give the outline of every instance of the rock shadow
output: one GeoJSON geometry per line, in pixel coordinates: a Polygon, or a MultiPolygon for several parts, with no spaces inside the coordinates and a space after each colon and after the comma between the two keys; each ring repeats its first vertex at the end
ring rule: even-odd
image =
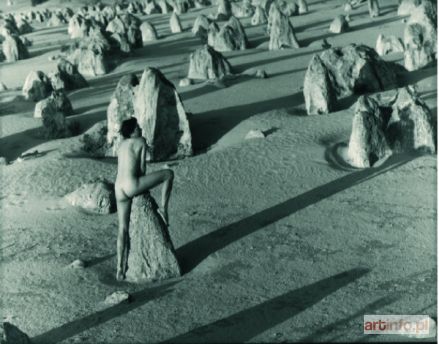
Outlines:
{"type": "Polygon", "coordinates": [[[37,344],[52,344],[60,342],[94,327],[98,326],[142,306],[151,301],[165,296],[173,291],[172,287],[179,283],[177,280],[166,284],[155,287],[145,289],[141,291],[131,294],[131,301],[128,303],[122,303],[115,305],[78,319],[50,330],[31,339],[32,343],[37,344]]]}
{"type": "Polygon", "coordinates": [[[209,324],[194,329],[184,334],[172,338],[161,343],[244,343],[275,326],[295,316],[316,304],[329,295],[357,280],[371,271],[365,268],[354,268],[286,293],[247,309],[209,324]]]}
{"type": "Polygon", "coordinates": [[[392,156],[379,166],[351,173],[345,176],[322,185],[247,217],[225,226],[185,244],[177,249],[177,256],[184,272],[188,272],[192,270],[205,259],[210,255],[243,238],[267,226],[293,214],[311,205],[315,204],[336,194],[401,166],[413,159],[413,156],[402,155],[404,156],[392,156]]]}

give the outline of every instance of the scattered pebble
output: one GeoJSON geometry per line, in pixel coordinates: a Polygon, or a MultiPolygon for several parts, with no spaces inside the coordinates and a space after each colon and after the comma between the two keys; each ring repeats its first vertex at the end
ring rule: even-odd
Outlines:
{"type": "Polygon", "coordinates": [[[78,259],[74,261],[70,264],[71,267],[77,269],[86,267],[85,266],[85,265],[84,261],[83,261],[79,259],[78,259]]]}
{"type": "Polygon", "coordinates": [[[104,304],[109,305],[114,305],[119,304],[123,302],[129,302],[130,298],[130,294],[125,291],[116,291],[110,295],[105,299],[104,304]]]}
{"type": "Polygon", "coordinates": [[[179,86],[182,87],[186,87],[191,85],[192,83],[191,79],[187,78],[183,78],[185,79],[181,79],[179,83],[179,86]]]}
{"type": "Polygon", "coordinates": [[[245,137],[246,140],[249,139],[265,138],[265,134],[260,130],[256,129],[257,130],[250,130],[245,137]]]}

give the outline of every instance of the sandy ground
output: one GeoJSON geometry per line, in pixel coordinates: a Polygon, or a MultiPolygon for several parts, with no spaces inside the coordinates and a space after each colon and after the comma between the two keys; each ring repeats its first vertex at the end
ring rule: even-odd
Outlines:
{"type": "MultiPolygon", "coordinates": [[[[116,163],[114,159],[92,159],[72,155],[79,138],[45,141],[40,134],[41,121],[32,117],[34,104],[22,99],[20,89],[28,72],[36,69],[48,72],[54,69],[56,63],[48,60],[68,39],[66,26],[51,28],[41,27],[26,36],[34,42],[29,60],[0,64],[0,78],[11,90],[0,94],[0,155],[13,160],[25,152],[39,149],[39,157],[1,167],[1,262],[1,316],[26,331],[35,343],[118,343],[187,342],[408,341],[404,336],[363,336],[363,314],[426,314],[436,318],[436,156],[401,155],[393,157],[374,168],[362,170],[347,168],[334,155],[336,145],[349,140],[355,99],[345,99],[337,112],[325,116],[305,117],[302,90],[305,70],[312,55],[322,50],[319,44],[307,45],[325,38],[334,46],[360,42],[374,47],[378,33],[402,35],[404,23],[396,15],[397,1],[381,1],[383,15],[370,19],[365,5],[352,12],[351,32],[340,35],[328,34],[327,29],[332,18],[343,12],[340,1],[308,1],[311,13],[292,18],[299,42],[305,47],[297,50],[268,51],[263,26],[251,27],[248,19],[243,19],[252,49],[224,54],[238,72],[251,68],[263,68],[271,77],[264,80],[241,77],[226,82],[226,86],[200,84],[178,89],[188,111],[194,114],[191,120],[193,139],[197,154],[190,158],[170,163],[176,175],[170,206],[170,232],[185,274],[174,280],[142,285],[119,283],[114,280],[117,215],[93,216],[69,207],[61,197],[98,176],[115,180],[116,163]],[[133,302],[103,309],[102,301],[117,289],[132,292],[133,302]],[[264,139],[243,140],[250,129],[261,129],[269,135],[264,139]],[[73,269],[68,265],[77,258],[86,261],[86,269],[73,269]]],[[[148,20],[155,24],[163,38],[140,49],[124,60],[108,75],[88,80],[91,87],[68,93],[76,113],[68,119],[80,123],[82,132],[106,116],[106,108],[117,81],[127,72],[141,73],[145,66],[157,66],[175,85],[187,73],[189,53],[201,44],[189,31],[197,14],[214,12],[213,7],[181,15],[185,33],[171,35],[168,24],[169,15],[152,15],[148,20]]],[[[435,115],[437,111],[436,66],[408,74],[406,82],[415,84],[435,115]]],[[[402,54],[392,54],[385,59],[402,62],[402,54]]],[[[15,1],[17,11],[25,8],[24,1],[15,1]]],[[[51,0],[41,6],[54,7],[59,3],[51,0]]],[[[163,164],[150,164],[150,170],[159,169],[163,164]]],[[[9,10],[2,0],[0,10],[9,10]]]]}

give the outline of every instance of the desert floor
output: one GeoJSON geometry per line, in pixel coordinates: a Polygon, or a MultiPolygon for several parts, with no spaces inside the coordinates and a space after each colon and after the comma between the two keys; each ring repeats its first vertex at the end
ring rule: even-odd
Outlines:
{"type": "MultiPolygon", "coordinates": [[[[413,340],[402,336],[367,336],[363,334],[363,314],[426,314],[436,318],[436,156],[396,155],[376,167],[362,170],[346,167],[336,156],[336,146],[349,141],[355,98],[342,100],[338,111],[325,116],[305,116],[302,88],[305,71],[313,54],[320,52],[323,37],[335,47],[358,42],[374,47],[379,33],[403,36],[404,22],[396,15],[397,0],[381,1],[382,16],[370,19],[366,4],[351,12],[351,31],[340,35],[328,34],[329,24],[337,14],[343,14],[343,0],[309,1],[310,14],[290,18],[303,48],[268,52],[265,26],[251,27],[249,18],[243,20],[252,49],[224,54],[238,73],[253,67],[266,70],[269,79],[238,77],[221,84],[199,84],[177,89],[191,118],[193,141],[196,153],[193,157],[168,163],[175,172],[175,183],[170,205],[170,233],[185,273],[182,277],[159,283],[139,285],[115,282],[117,215],[93,216],[68,206],[61,197],[97,177],[115,180],[117,160],[74,155],[79,137],[48,141],[40,136],[41,119],[33,118],[34,103],[22,99],[21,88],[29,70],[54,71],[57,62],[48,60],[69,40],[66,25],[49,29],[42,24],[26,36],[34,42],[29,60],[0,64],[0,80],[11,89],[0,94],[0,154],[12,162],[24,152],[38,150],[36,157],[1,167],[0,296],[2,317],[28,334],[35,343],[119,343],[184,342],[403,341],[413,340]],[[103,300],[117,289],[132,293],[133,302],[104,308],[103,300]],[[266,139],[243,140],[251,128],[268,132],[266,139]],[[74,269],[68,265],[77,258],[86,261],[85,269],[74,269]]],[[[189,53],[202,44],[189,30],[199,13],[214,13],[215,6],[192,11],[181,16],[185,32],[171,35],[168,23],[170,14],[148,16],[162,38],[135,51],[133,56],[117,61],[117,67],[106,76],[89,79],[90,87],[68,93],[76,114],[68,118],[81,124],[81,133],[104,118],[116,82],[129,71],[140,75],[146,66],[158,67],[175,85],[187,74],[189,53]]],[[[437,68],[432,67],[407,74],[407,83],[416,85],[433,113],[437,112],[437,68]]],[[[37,7],[79,6],[81,1],[48,1],[37,7]]],[[[17,0],[14,8],[1,1],[0,10],[26,10],[25,0],[17,0]]],[[[384,58],[402,63],[403,54],[391,54],[384,58]]],[[[165,163],[153,163],[149,170],[159,169],[165,163]]]]}

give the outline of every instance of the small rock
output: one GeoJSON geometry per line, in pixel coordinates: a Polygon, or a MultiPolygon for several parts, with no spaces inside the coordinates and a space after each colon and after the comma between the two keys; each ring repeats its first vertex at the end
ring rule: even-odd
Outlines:
{"type": "Polygon", "coordinates": [[[348,21],[347,21],[345,16],[341,15],[339,15],[332,21],[329,28],[329,32],[333,33],[338,34],[348,31],[349,27],[348,21]]]}
{"type": "Polygon", "coordinates": [[[0,166],[3,165],[7,165],[8,163],[7,159],[4,157],[0,157],[0,166]]]}
{"type": "Polygon", "coordinates": [[[248,139],[252,139],[265,138],[265,134],[260,130],[256,129],[254,130],[250,130],[245,137],[246,141],[248,139]]]}
{"type": "Polygon", "coordinates": [[[96,214],[107,214],[112,213],[115,209],[115,194],[113,185],[103,180],[99,180],[94,183],[88,183],[83,185],[75,191],[65,196],[66,201],[73,206],[77,206],[83,209],[96,214]]]}
{"type": "Polygon", "coordinates": [[[255,77],[259,78],[264,79],[268,77],[267,72],[266,74],[265,70],[258,69],[257,71],[256,69],[255,77]]]}
{"type": "Polygon", "coordinates": [[[77,269],[84,268],[85,266],[85,265],[84,261],[83,261],[79,259],[75,260],[69,265],[73,268],[77,269]]]}
{"type": "Polygon", "coordinates": [[[187,78],[183,78],[185,79],[181,79],[179,83],[179,86],[182,87],[186,87],[191,85],[192,83],[191,79],[187,78]]]}
{"type": "Polygon", "coordinates": [[[130,299],[130,294],[125,291],[116,291],[110,295],[105,299],[104,304],[109,305],[114,305],[119,304],[124,302],[129,303],[130,299]]]}

